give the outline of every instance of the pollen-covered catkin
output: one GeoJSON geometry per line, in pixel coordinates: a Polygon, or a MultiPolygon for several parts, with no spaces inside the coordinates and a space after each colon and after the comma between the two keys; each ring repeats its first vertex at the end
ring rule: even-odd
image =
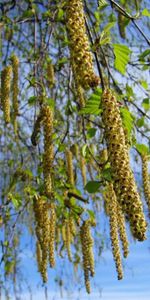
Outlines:
{"type": "Polygon", "coordinates": [[[49,63],[48,61],[46,70],[47,80],[50,87],[51,88],[54,86],[55,82],[54,65],[53,67],[53,65],[50,61],[49,63]]]}
{"type": "Polygon", "coordinates": [[[42,255],[41,246],[38,240],[37,239],[36,246],[36,256],[38,268],[38,272],[42,273],[41,272],[41,268],[42,260],[42,255]]]}
{"type": "Polygon", "coordinates": [[[73,157],[72,152],[68,149],[66,149],[66,165],[67,169],[68,181],[71,185],[74,185],[74,177],[73,162],[73,157]]]}
{"type": "Polygon", "coordinates": [[[117,211],[117,202],[115,193],[113,188],[113,184],[109,182],[107,192],[106,198],[107,196],[106,205],[107,207],[108,205],[108,211],[110,227],[110,234],[112,249],[114,260],[116,265],[116,269],[118,274],[118,278],[119,280],[123,278],[123,274],[121,258],[119,242],[118,233],[117,211]]]}
{"type": "Polygon", "coordinates": [[[54,268],[55,264],[55,238],[56,222],[56,217],[55,206],[56,205],[52,204],[50,206],[50,233],[49,250],[49,257],[50,267],[53,268],[54,268]]]}
{"type": "Polygon", "coordinates": [[[150,182],[148,170],[148,156],[143,154],[142,156],[141,154],[142,162],[142,170],[143,184],[145,197],[147,204],[149,212],[149,217],[150,215],[150,182]]]}
{"type": "Polygon", "coordinates": [[[85,159],[81,154],[80,157],[80,164],[82,179],[84,187],[86,184],[86,163],[85,159]]]}
{"type": "Polygon", "coordinates": [[[43,215],[42,222],[43,220],[42,229],[42,242],[41,246],[42,250],[42,260],[41,269],[41,273],[43,280],[44,283],[48,282],[47,281],[47,272],[48,260],[49,242],[50,238],[49,234],[50,230],[49,229],[49,215],[48,206],[46,202],[43,207],[43,215]]]}
{"type": "Polygon", "coordinates": [[[87,293],[90,293],[90,282],[89,278],[91,276],[89,275],[94,276],[95,271],[94,268],[94,264],[93,245],[93,239],[91,235],[90,227],[90,223],[88,219],[87,221],[84,222],[80,229],[80,233],[82,249],[83,261],[84,276],[87,293]]]}
{"type": "Polygon", "coordinates": [[[12,83],[12,98],[14,117],[15,119],[19,112],[18,93],[19,93],[18,80],[19,74],[18,76],[19,61],[18,57],[15,55],[14,55],[11,57],[12,65],[13,78],[12,83]]]}
{"type": "Polygon", "coordinates": [[[67,252],[69,261],[72,262],[72,258],[71,247],[71,233],[69,224],[69,220],[66,220],[65,223],[65,234],[66,238],[65,241],[65,245],[67,252]]]}
{"type": "Polygon", "coordinates": [[[128,256],[129,250],[129,245],[127,235],[126,233],[125,218],[121,210],[121,208],[118,202],[117,205],[117,216],[118,228],[120,239],[122,243],[123,256],[126,258],[128,256]]]}
{"type": "Polygon", "coordinates": [[[47,197],[51,198],[53,193],[53,163],[54,157],[53,138],[53,112],[52,108],[46,105],[42,109],[43,120],[44,136],[44,145],[43,164],[43,173],[44,177],[45,193],[47,197]]]}
{"type": "Polygon", "coordinates": [[[88,88],[96,86],[99,84],[99,80],[98,76],[95,75],[94,71],[92,54],[90,51],[90,46],[86,30],[84,15],[83,3],[82,0],[67,0],[66,3],[66,24],[69,40],[69,44],[71,56],[71,60],[73,68],[74,76],[82,87],[87,89],[88,88]]]}
{"type": "Polygon", "coordinates": [[[4,119],[6,123],[10,123],[10,93],[11,83],[12,67],[10,66],[8,66],[4,68],[1,73],[1,95],[2,107],[4,114],[4,119]]]}
{"type": "Polygon", "coordinates": [[[114,189],[119,203],[123,211],[128,218],[129,219],[131,231],[134,237],[140,241],[143,241],[146,237],[146,228],[147,226],[140,197],[138,193],[133,173],[131,169],[130,164],[128,149],[125,142],[125,137],[121,118],[118,104],[116,99],[109,90],[108,90],[103,93],[102,100],[102,104],[103,112],[102,117],[105,128],[105,136],[107,145],[108,155],[111,166],[113,179],[114,189]]]}
{"type": "Polygon", "coordinates": [[[48,259],[49,239],[49,214],[48,205],[45,200],[40,196],[36,196],[35,198],[34,196],[33,208],[35,216],[36,224],[36,232],[37,238],[39,242],[41,249],[42,255],[42,259],[41,263],[40,272],[42,276],[44,284],[46,281],[47,283],[47,271],[48,259]]]}

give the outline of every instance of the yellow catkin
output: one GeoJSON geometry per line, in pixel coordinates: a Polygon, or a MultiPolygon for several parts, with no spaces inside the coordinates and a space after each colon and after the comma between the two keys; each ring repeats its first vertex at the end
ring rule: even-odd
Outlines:
{"type": "Polygon", "coordinates": [[[126,233],[125,218],[121,210],[121,208],[119,204],[117,202],[117,216],[118,228],[120,239],[122,243],[123,256],[126,258],[128,256],[129,250],[129,245],[127,235],[126,233]]]}
{"type": "Polygon", "coordinates": [[[37,238],[39,242],[41,248],[42,256],[42,260],[40,270],[43,280],[44,283],[47,282],[47,270],[48,260],[49,240],[50,239],[49,232],[49,212],[48,205],[45,200],[40,196],[36,196],[35,198],[34,196],[33,208],[35,216],[36,224],[36,232],[37,238]]]}
{"type": "Polygon", "coordinates": [[[69,261],[72,262],[72,258],[71,247],[71,233],[69,224],[69,220],[66,220],[65,223],[65,237],[66,235],[65,244],[65,248],[66,246],[69,261]]]}
{"type": "Polygon", "coordinates": [[[41,247],[39,241],[37,241],[36,244],[36,256],[38,268],[38,272],[42,273],[41,272],[41,268],[42,260],[42,254],[41,247]]]}
{"type": "Polygon", "coordinates": [[[125,142],[125,137],[121,118],[118,104],[116,99],[109,90],[108,90],[103,93],[102,99],[102,103],[103,113],[102,117],[105,128],[105,136],[107,145],[108,155],[111,166],[114,185],[114,189],[119,203],[123,211],[129,220],[132,233],[134,237],[140,241],[143,241],[146,237],[146,228],[147,226],[140,197],[138,193],[133,173],[131,169],[130,164],[128,149],[125,142]]]}
{"type": "Polygon", "coordinates": [[[49,250],[49,257],[50,267],[53,268],[54,268],[55,264],[55,239],[56,223],[56,218],[55,205],[53,204],[51,204],[50,209],[50,233],[49,250]]]}
{"type": "Polygon", "coordinates": [[[90,282],[89,278],[91,276],[89,275],[94,276],[95,271],[94,270],[94,264],[93,247],[93,241],[90,230],[90,223],[89,221],[85,221],[81,227],[80,230],[81,243],[82,247],[83,262],[84,276],[87,293],[90,293],[90,282]]]}
{"type": "Polygon", "coordinates": [[[47,80],[50,87],[51,88],[54,86],[55,82],[54,65],[53,67],[53,65],[50,61],[49,63],[48,61],[46,71],[47,75],[46,73],[47,77],[47,80]]]}
{"type": "Polygon", "coordinates": [[[85,159],[81,154],[80,157],[80,163],[81,173],[84,187],[86,184],[86,163],[85,159]]]}
{"type": "Polygon", "coordinates": [[[44,106],[42,109],[43,118],[44,138],[44,145],[43,164],[43,173],[44,177],[45,193],[49,198],[51,198],[53,193],[53,182],[52,184],[53,176],[53,165],[54,155],[53,140],[52,135],[53,137],[53,109],[48,106],[44,106]]]}
{"type": "Polygon", "coordinates": [[[66,3],[66,25],[68,34],[70,51],[71,55],[71,60],[73,68],[74,76],[77,80],[80,85],[84,88],[87,88],[97,86],[99,83],[99,78],[95,75],[94,71],[92,54],[90,51],[90,46],[87,34],[86,33],[86,28],[85,24],[83,4],[82,0],[67,0],[66,3]]]}
{"type": "Polygon", "coordinates": [[[110,229],[110,234],[112,249],[114,259],[119,280],[123,278],[123,274],[121,258],[119,242],[118,231],[117,211],[117,202],[115,193],[113,188],[113,184],[111,183],[108,184],[107,193],[107,203],[108,209],[107,209],[109,217],[110,229]]]}
{"type": "Polygon", "coordinates": [[[66,165],[67,169],[68,181],[71,185],[74,185],[74,178],[73,163],[73,157],[72,152],[68,149],[66,149],[66,165]]]}
{"type": "Polygon", "coordinates": [[[11,66],[7,66],[2,70],[1,77],[1,95],[2,107],[4,114],[4,119],[6,123],[10,123],[10,94],[11,80],[12,68],[11,66]]]}
{"type": "Polygon", "coordinates": [[[38,136],[40,132],[41,124],[44,116],[43,115],[42,111],[41,111],[38,116],[35,122],[33,130],[31,137],[31,141],[34,146],[38,145],[37,144],[38,136]]]}
{"type": "Polygon", "coordinates": [[[48,278],[47,277],[47,272],[48,260],[49,244],[50,238],[49,231],[50,233],[49,222],[49,215],[48,206],[46,202],[43,207],[43,216],[42,233],[42,242],[41,246],[42,250],[42,258],[41,269],[41,273],[43,280],[44,283],[46,283],[48,278]]]}
{"type": "Polygon", "coordinates": [[[12,83],[12,96],[13,104],[14,120],[19,113],[19,108],[18,97],[19,89],[18,84],[18,80],[19,74],[18,76],[19,61],[18,57],[15,55],[14,55],[11,57],[12,65],[13,78],[12,83]]]}
{"type": "Polygon", "coordinates": [[[148,157],[147,155],[143,155],[141,156],[142,160],[142,170],[143,184],[145,197],[147,204],[149,212],[149,217],[150,215],[150,183],[148,169],[148,157]]]}
{"type": "Polygon", "coordinates": [[[68,222],[69,222],[70,231],[72,236],[75,237],[76,235],[76,229],[75,222],[73,218],[74,217],[70,215],[69,218],[68,222]]]}

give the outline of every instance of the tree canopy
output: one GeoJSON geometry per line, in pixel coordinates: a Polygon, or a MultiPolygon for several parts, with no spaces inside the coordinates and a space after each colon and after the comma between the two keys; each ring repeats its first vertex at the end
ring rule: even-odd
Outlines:
{"type": "Polygon", "coordinates": [[[150,65],[150,40],[148,35],[150,26],[150,13],[147,0],[120,1],[106,0],[93,1],[87,0],[58,1],[44,0],[40,1],[28,0],[16,1],[0,1],[0,55],[1,59],[0,112],[0,168],[1,172],[0,205],[0,246],[1,286],[5,291],[5,282],[9,280],[16,286],[19,279],[19,253],[21,249],[21,240],[26,229],[35,243],[38,270],[44,283],[48,282],[47,269],[56,267],[57,258],[64,259],[65,253],[76,271],[78,265],[83,269],[86,291],[90,294],[90,279],[95,273],[93,248],[99,256],[105,238],[99,224],[100,218],[108,218],[112,251],[116,267],[118,279],[123,279],[122,260],[128,256],[129,248],[128,235],[132,236],[134,240],[143,241],[148,237],[147,229],[150,213],[150,193],[148,167],[148,162],[150,155],[150,137],[149,133],[150,107],[149,69],[150,65]]]}

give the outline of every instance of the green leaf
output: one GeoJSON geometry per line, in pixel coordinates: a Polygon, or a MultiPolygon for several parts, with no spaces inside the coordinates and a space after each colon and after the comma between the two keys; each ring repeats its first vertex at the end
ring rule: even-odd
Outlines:
{"type": "Polygon", "coordinates": [[[107,24],[104,28],[101,34],[100,39],[100,45],[104,45],[110,43],[111,40],[110,35],[110,29],[117,23],[115,22],[111,22],[107,24]]]}
{"type": "Polygon", "coordinates": [[[108,6],[108,4],[106,0],[99,0],[98,3],[99,9],[101,10],[108,6]]]}
{"type": "Polygon", "coordinates": [[[139,59],[140,61],[144,61],[144,58],[149,55],[150,55],[150,49],[146,49],[141,55],[140,53],[139,59]]]}
{"type": "Polygon", "coordinates": [[[104,169],[102,173],[102,177],[108,181],[112,181],[112,177],[111,168],[106,168],[108,169],[104,169]]]}
{"type": "Polygon", "coordinates": [[[133,125],[134,118],[132,114],[131,113],[127,108],[123,107],[124,108],[120,108],[121,115],[123,124],[124,126],[127,130],[129,135],[130,135],[131,132],[133,128],[134,123],[133,125]]]}
{"type": "Polygon", "coordinates": [[[148,84],[145,80],[141,80],[143,81],[140,81],[141,86],[145,89],[148,89],[148,84]]]}
{"type": "Polygon", "coordinates": [[[96,193],[101,185],[102,184],[98,181],[90,181],[86,184],[85,189],[86,190],[89,192],[87,193],[96,193]]]}
{"type": "Polygon", "coordinates": [[[84,108],[78,113],[80,114],[84,114],[99,115],[102,111],[101,107],[100,109],[101,97],[101,89],[97,89],[90,97],[87,101],[84,108]]]}
{"type": "Polygon", "coordinates": [[[150,11],[146,8],[142,11],[142,15],[145,16],[150,17],[150,11]]]}
{"type": "Polygon", "coordinates": [[[60,21],[63,19],[64,13],[63,9],[59,8],[57,16],[57,20],[60,21]]]}
{"type": "Polygon", "coordinates": [[[136,124],[139,128],[143,126],[144,126],[144,124],[145,118],[143,117],[139,119],[138,119],[136,123],[136,124]]]}
{"type": "Polygon", "coordinates": [[[28,104],[31,106],[35,105],[35,103],[37,99],[37,97],[35,96],[31,96],[28,100],[28,104]]]}
{"type": "Polygon", "coordinates": [[[142,104],[143,107],[145,111],[146,111],[150,110],[150,99],[148,98],[144,98],[142,104]]]}
{"type": "Polygon", "coordinates": [[[146,145],[142,144],[136,144],[136,148],[140,153],[141,154],[148,154],[149,153],[149,149],[146,145]]]}
{"type": "Polygon", "coordinates": [[[95,136],[97,129],[93,128],[90,128],[87,132],[88,139],[89,138],[93,138],[95,136]]]}
{"type": "Polygon", "coordinates": [[[115,67],[121,74],[125,75],[126,67],[129,61],[130,57],[131,51],[127,46],[119,44],[113,44],[115,57],[115,67]]]}

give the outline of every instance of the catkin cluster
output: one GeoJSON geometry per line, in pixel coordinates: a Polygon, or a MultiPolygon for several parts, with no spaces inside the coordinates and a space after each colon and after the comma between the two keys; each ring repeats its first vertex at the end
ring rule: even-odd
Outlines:
{"type": "Polygon", "coordinates": [[[71,55],[71,60],[73,68],[74,75],[79,84],[84,88],[87,89],[87,88],[97,86],[99,83],[99,78],[95,75],[93,66],[93,62],[92,55],[90,51],[90,47],[88,37],[86,33],[86,28],[85,24],[83,4],[82,0],[67,0],[66,3],[66,23],[69,40],[69,44],[71,55]]]}
{"type": "Polygon", "coordinates": [[[88,220],[84,222],[80,229],[80,233],[82,249],[83,261],[84,276],[87,293],[90,293],[90,276],[92,276],[93,277],[95,273],[94,267],[94,263],[93,246],[93,239],[91,235],[90,227],[90,223],[88,220]]]}
{"type": "Polygon", "coordinates": [[[122,247],[124,259],[125,258],[128,256],[129,250],[129,245],[127,236],[126,232],[125,219],[124,214],[123,214],[120,206],[118,202],[117,203],[117,214],[118,230],[119,234],[121,242],[122,242],[122,247]]]}
{"type": "Polygon", "coordinates": [[[134,237],[140,241],[144,240],[147,226],[144,215],[142,205],[137,189],[135,181],[130,165],[128,150],[125,141],[125,137],[122,122],[118,105],[116,98],[112,95],[109,90],[103,93],[102,100],[103,115],[102,116],[105,127],[105,136],[107,144],[108,154],[112,170],[113,176],[114,189],[117,197],[117,199],[121,206],[123,211],[129,220],[132,233],[134,237]]]}
{"type": "Polygon", "coordinates": [[[149,216],[150,214],[150,183],[148,171],[148,157],[147,155],[143,155],[141,156],[142,160],[142,170],[143,184],[145,197],[147,204],[149,212],[149,216]]]}
{"type": "Polygon", "coordinates": [[[67,219],[63,222],[62,229],[62,238],[64,245],[65,249],[66,248],[69,261],[72,262],[71,244],[73,241],[76,234],[76,228],[73,217],[70,214],[68,218],[69,219],[67,219]]]}
{"type": "Polygon", "coordinates": [[[10,95],[11,83],[12,67],[10,66],[8,66],[4,68],[1,73],[1,97],[2,107],[4,114],[4,119],[6,123],[10,123],[10,95]]]}
{"type": "Polygon", "coordinates": [[[48,106],[44,106],[42,109],[43,120],[44,138],[44,145],[43,164],[43,170],[45,189],[45,193],[47,197],[51,198],[51,197],[53,193],[53,183],[52,185],[53,169],[54,152],[53,145],[53,141],[52,137],[53,133],[53,113],[52,109],[48,106]]]}

